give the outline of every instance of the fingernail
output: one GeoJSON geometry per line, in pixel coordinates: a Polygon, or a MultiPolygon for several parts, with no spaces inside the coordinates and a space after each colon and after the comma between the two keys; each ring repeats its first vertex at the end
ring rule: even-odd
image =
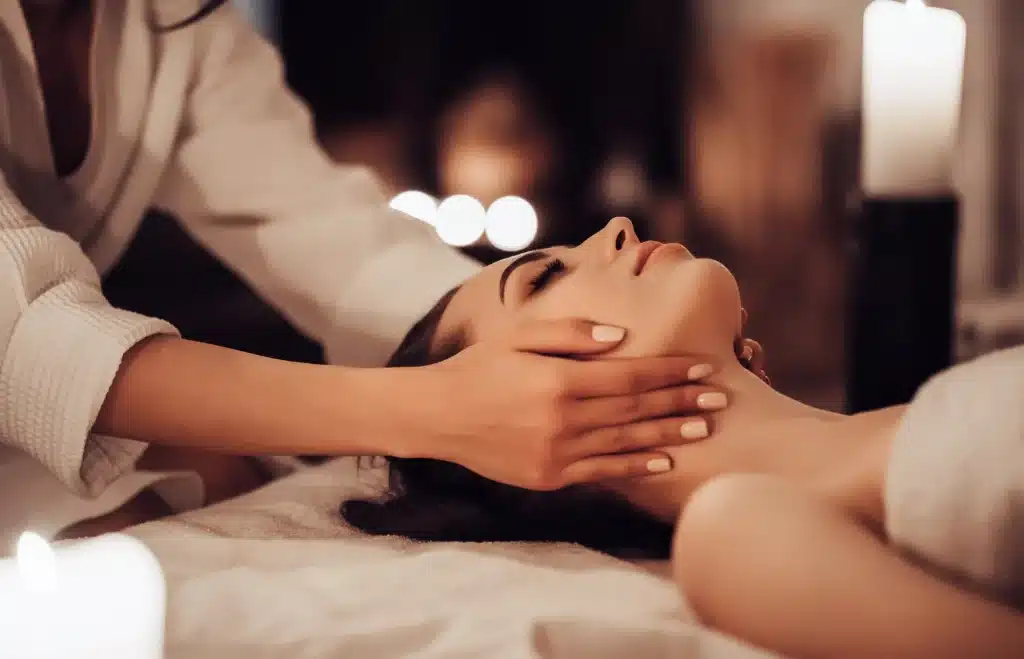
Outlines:
{"type": "Polygon", "coordinates": [[[700,409],[708,411],[715,411],[723,409],[728,406],[728,400],[725,394],[718,392],[712,392],[699,395],[697,399],[697,404],[700,409]]]}
{"type": "Polygon", "coordinates": [[[668,472],[672,470],[672,461],[667,458],[659,458],[648,461],[647,465],[648,472],[658,474],[668,472]]]}
{"type": "Polygon", "coordinates": [[[709,429],[706,420],[696,420],[682,424],[680,431],[683,438],[692,440],[703,439],[709,436],[709,429]]]}
{"type": "Polygon", "coordinates": [[[710,364],[702,364],[691,367],[687,374],[688,379],[692,381],[701,380],[713,374],[715,368],[710,364]]]}
{"type": "Polygon", "coordinates": [[[606,343],[616,343],[622,341],[625,336],[626,331],[622,328],[604,325],[595,325],[592,330],[592,336],[595,341],[606,343]]]}
{"type": "Polygon", "coordinates": [[[752,360],[753,356],[753,349],[749,344],[745,344],[741,353],[741,357],[744,361],[748,361],[752,360]]]}

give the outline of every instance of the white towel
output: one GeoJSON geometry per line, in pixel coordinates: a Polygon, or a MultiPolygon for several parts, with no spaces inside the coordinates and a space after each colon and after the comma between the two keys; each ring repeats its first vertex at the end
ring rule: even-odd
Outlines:
{"type": "Polygon", "coordinates": [[[483,657],[490,659],[766,659],[771,656],[695,624],[674,584],[656,571],[567,545],[491,544],[487,545],[421,544],[391,538],[369,538],[343,527],[336,510],[343,499],[373,491],[383,485],[380,471],[357,472],[353,460],[342,460],[288,477],[246,497],[137,528],[134,533],[158,553],[169,583],[168,659],[291,659],[297,657],[414,658],[483,657]]]}
{"type": "Polygon", "coordinates": [[[887,478],[887,528],[893,542],[915,558],[963,585],[1018,606],[1024,604],[1024,409],[1024,347],[992,354],[948,371],[923,386],[905,416],[894,443],[887,478]]]}

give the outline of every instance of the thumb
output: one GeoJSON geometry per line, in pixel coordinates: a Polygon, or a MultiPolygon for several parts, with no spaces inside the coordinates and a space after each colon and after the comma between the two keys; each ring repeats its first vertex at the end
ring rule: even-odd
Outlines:
{"type": "Polygon", "coordinates": [[[604,325],[581,319],[559,319],[530,321],[521,325],[512,332],[510,339],[512,347],[517,351],[559,356],[581,356],[601,354],[620,346],[627,332],[622,328],[604,325]]]}

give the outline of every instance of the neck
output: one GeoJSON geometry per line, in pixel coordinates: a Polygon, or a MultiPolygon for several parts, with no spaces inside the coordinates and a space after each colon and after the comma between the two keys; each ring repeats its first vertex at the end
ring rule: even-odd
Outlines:
{"type": "Polygon", "coordinates": [[[730,407],[716,416],[716,425],[722,429],[741,428],[747,433],[746,423],[755,421],[760,424],[784,421],[788,422],[796,420],[813,420],[832,423],[849,418],[845,415],[831,412],[810,406],[780,393],[742,366],[734,359],[729,359],[719,375],[712,380],[713,384],[726,390],[730,397],[730,407]]]}
{"type": "Polygon", "coordinates": [[[844,505],[856,508],[870,506],[874,515],[876,498],[880,498],[880,485],[888,439],[900,415],[898,410],[851,416],[832,413],[803,404],[772,389],[732,359],[712,383],[730,395],[730,407],[712,418],[712,438],[700,442],[668,449],[676,468],[668,474],[616,486],[616,490],[637,506],[670,523],[674,522],[692,492],[714,477],[731,473],[769,474],[803,485],[844,505]]]}

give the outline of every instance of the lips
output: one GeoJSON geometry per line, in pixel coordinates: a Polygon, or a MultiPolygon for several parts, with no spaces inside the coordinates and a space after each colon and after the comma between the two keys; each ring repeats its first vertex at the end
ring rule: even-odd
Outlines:
{"type": "Polygon", "coordinates": [[[634,275],[640,275],[646,264],[654,253],[665,244],[657,241],[648,241],[639,245],[636,252],[636,260],[634,268],[634,275]]]}

